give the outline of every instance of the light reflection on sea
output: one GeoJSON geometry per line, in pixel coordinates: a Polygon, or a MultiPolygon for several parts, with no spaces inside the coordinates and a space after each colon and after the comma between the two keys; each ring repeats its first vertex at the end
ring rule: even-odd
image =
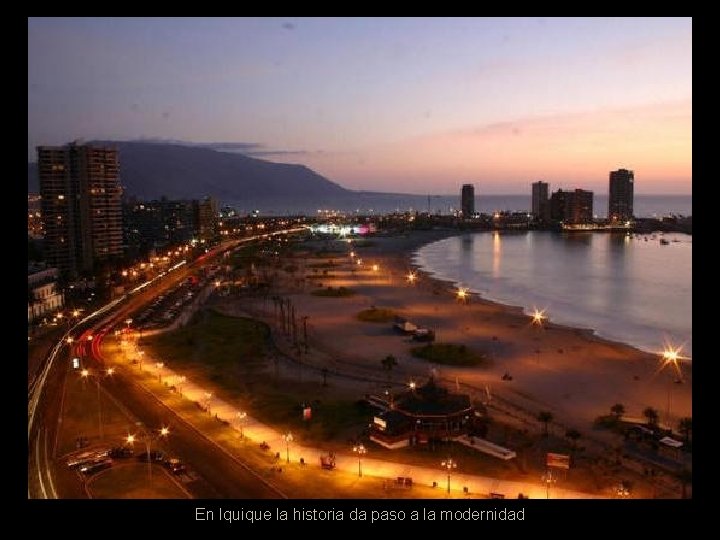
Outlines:
{"type": "Polygon", "coordinates": [[[552,322],[583,328],[592,328],[599,336],[633,345],[644,350],[655,352],[661,350],[665,342],[683,346],[683,355],[692,357],[692,237],[684,234],[636,235],[597,233],[558,233],[532,231],[528,232],[491,232],[473,233],[445,239],[420,248],[415,255],[415,264],[439,278],[467,287],[488,299],[506,304],[522,306],[528,313],[534,307],[545,309],[552,322]]]}

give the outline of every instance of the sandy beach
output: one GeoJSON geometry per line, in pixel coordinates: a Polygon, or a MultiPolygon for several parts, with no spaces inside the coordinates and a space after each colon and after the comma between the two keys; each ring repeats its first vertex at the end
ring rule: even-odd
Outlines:
{"type": "MultiPolygon", "coordinates": [[[[550,410],[558,423],[590,433],[593,421],[598,415],[608,414],[613,403],[623,403],[628,417],[642,417],[642,411],[650,405],[660,413],[660,423],[675,427],[679,418],[692,415],[692,375],[689,363],[683,366],[683,384],[675,384],[677,376],[667,369],[658,373],[659,357],[622,344],[598,338],[592,332],[553,324],[551,316],[541,329],[533,325],[520,307],[497,304],[475,295],[465,304],[457,300],[453,284],[437,280],[421,272],[413,285],[405,277],[413,267],[412,255],[420,246],[458,233],[458,231],[416,231],[405,235],[372,237],[367,247],[340,242],[330,244],[331,249],[346,249],[346,255],[332,254],[327,258],[336,264],[325,277],[308,280],[301,286],[287,275],[281,282],[281,293],[293,301],[298,319],[306,316],[311,350],[304,360],[309,363],[319,362],[332,368],[333,363],[355,364],[377,372],[378,380],[385,376],[379,360],[392,353],[399,361],[392,375],[394,382],[425,379],[433,368],[444,380],[474,387],[520,407],[530,414],[550,410]],[[461,344],[486,353],[492,358],[492,366],[467,368],[431,365],[410,355],[410,339],[393,332],[390,324],[366,323],[356,319],[357,313],[372,306],[390,308],[415,323],[436,330],[436,341],[461,344]],[[344,298],[327,298],[310,295],[318,285],[351,288],[357,294],[344,298]],[[362,261],[362,265],[354,265],[349,255],[351,248],[362,261]],[[512,381],[502,381],[505,372],[512,374],[512,381]]],[[[610,435],[594,430],[593,436],[604,437],[610,435]]],[[[305,265],[323,260],[312,258],[305,261],[305,265]]],[[[358,385],[358,391],[368,392],[367,386],[358,385]]],[[[308,266],[304,275],[313,275],[308,266]]]]}

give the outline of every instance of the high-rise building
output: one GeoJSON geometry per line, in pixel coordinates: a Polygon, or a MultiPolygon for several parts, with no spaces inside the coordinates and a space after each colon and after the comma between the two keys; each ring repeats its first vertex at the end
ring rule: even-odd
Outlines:
{"type": "Polygon", "coordinates": [[[564,191],[561,189],[552,194],[550,201],[550,213],[552,221],[560,221],[574,224],[591,222],[593,218],[593,192],[580,189],[576,189],[573,191],[564,191]]]}
{"type": "Polygon", "coordinates": [[[548,183],[539,181],[532,184],[532,213],[535,218],[540,220],[547,221],[549,216],[548,183]]]}
{"type": "Polygon", "coordinates": [[[62,147],[38,147],[38,164],[46,258],[49,265],[59,268],[65,278],[76,278],[82,273],[90,274],[95,271],[98,264],[122,255],[123,241],[121,199],[122,191],[119,181],[119,161],[117,149],[87,146],[72,143],[62,147]]]}
{"type": "Polygon", "coordinates": [[[634,174],[632,170],[620,169],[615,171],[611,171],[609,177],[609,191],[608,214],[608,219],[613,220],[627,221],[633,218],[634,180],[634,174]]]}
{"type": "Polygon", "coordinates": [[[461,206],[462,214],[463,218],[467,219],[472,217],[475,212],[475,193],[473,184],[463,184],[461,192],[461,206]]]}
{"type": "Polygon", "coordinates": [[[218,213],[216,200],[210,197],[206,197],[197,203],[197,223],[198,237],[203,240],[209,241],[216,240],[218,233],[218,213]]]}

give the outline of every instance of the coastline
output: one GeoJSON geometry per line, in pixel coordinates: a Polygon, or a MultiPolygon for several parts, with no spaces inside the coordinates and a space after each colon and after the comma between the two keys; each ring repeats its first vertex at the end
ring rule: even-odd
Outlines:
{"type": "MultiPolygon", "coordinates": [[[[589,338],[632,348],[640,354],[658,355],[658,351],[653,345],[649,344],[647,339],[631,340],[609,329],[595,326],[589,322],[583,326],[567,319],[573,319],[561,313],[553,316],[542,324],[548,326],[566,328],[578,332],[587,332],[589,338]]],[[[434,273],[418,261],[418,252],[424,247],[434,243],[445,238],[440,238],[417,243],[410,247],[406,259],[406,264],[416,272],[423,275],[426,279],[445,284],[454,291],[465,283],[434,273]]],[[[477,301],[486,302],[512,310],[516,310],[527,317],[531,316],[532,310],[529,304],[520,304],[516,302],[523,302],[517,298],[508,301],[501,298],[492,298],[484,292],[468,288],[468,292],[477,301]]],[[[683,364],[684,369],[692,369],[692,358],[680,358],[678,362],[683,364]]],[[[480,234],[487,231],[475,231],[471,234],[480,234]]],[[[458,235],[465,233],[459,231],[458,235]]]]}
{"type": "MultiPolygon", "coordinates": [[[[441,367],[446,375],[475,383],[481,387],[490,384],[494,391],[522,399],[528,407],[545,406],[553,410],[557,417],[576,425],[586,425],[599,415],[606,414],[614,403],[624,403],[630,415],[640,416],[644,407],[651,406],[663,412],[663,422],[674,426],[680,417],[692,415],[691,391],[692,381],[692,363],[682,365],[684,384],[668,390],[665,373],[658,374],[658,356],[628,344],[598,336],[593,329],[546,322],[542,331],[532,326],[523,307],[504,304],[473,294],[468,305],[459,305],[454,297],[455,285],[419,269],[414,260],[414,253],[423,246],[435,241],[465,233],[457,230],[412,231],[404,235],[372,238],[377,245],[362,249],[363,257],[375,260],[393,276],[400,276],[401,285],[394,283],[393,303],[397,305],[402,301],[402,313],[417,322],[438,330],[438,341],[462,342],[491,352],[495,364],[491,368],[481,370],[441,367]],[[429,317],[428,297],[433,298],[442,306],[437,317],[429,317]],[[404,276],[412,269],[419,277],[412,294],[404,276]],[[501,374],[506,371],[512,373],[517,382],[497,385],[501,374]]],[[[378,299],[377,306],[386,305],[378,299]]]]}

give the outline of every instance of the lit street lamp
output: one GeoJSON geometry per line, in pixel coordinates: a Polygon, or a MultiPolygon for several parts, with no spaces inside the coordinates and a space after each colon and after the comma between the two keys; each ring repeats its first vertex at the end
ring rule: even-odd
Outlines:
{"type": "MultiPolygon", "coordinates": [[[[152,468],[151,445],[153,439],[167,438],[170,432],[168,427],[161,427],[155,435],[144,430],[142,426],[142,422],[138,422],[137,425],[143,429],[143,437],[146,447],[148,470],[148,477],[150,482],[152,482],[152,468]]],[[[133,434],[128,434],[125,440],[128,445],[133,446],[137,439],[137,436],[133,434]]]]}
{"type": "Polygon", "coordinates": [[[463,287],[459,287],[456,293],[456,298],[457,296],[458,301],[465,303],[467,300],[467,293],[468,289],[463,287]]]}
{"type": "Polygon", "coordinates": [[[236,418],[239,426],[240,438],[244,440],[243,423],[243,422],[247,416],[247,413],[243,411],[238,411],[236,414],[236,418]]]}
{"type": "Polygon", "coordinates": [[[212,397],[212,393],[206,392],[205,393],[205,400],[207,410],[210,415],[211,413],[210,403],[213,396],[212,397]]]}
{"type": "Polygon", "coordinates": [[[363,444],[360,444],[353,447],[353,452],[357,453],[358,457],[358,476],[362,478],[362,457],[367,451],[363,444]]]}
{"type": "Polygon", "coordinates": [[[158,371],[158,378],[159,382],[162,382],[162,377],[161,372],[164,366],[164,363],[162,362],[157,362],[156,365],[156,367],[158,371]]]}
{"type": "Polygon", "coordinates": [[[546,499],[549,499],[549,493],[550,485],[557,482],[557,478],[553,475],[552,471],[548,469],[543,475],[542,478],[546,485],[546,499]]]}
{"type": "MultiPolygon", "coordinates": [[[[102,414],[101,404],[100,385],[100,375],[98,374],[92,375],[88,369],[86,368],[81,370],[80,374],[84,381],[92,376],[96,384],[97,392],[98,412],[99,434],[100,440],[104,439],[103,427],[102,414]]],[[[105,371],[105,376],[111,376],[115,373],[113,368],[110,368],[105,371]]]]}
{"type": "Polygon", "coordinates": [[[286,433],[288,434],[283,435],[283,439],[285,440],[286,444],[286,461],[289,465],[290,462],[289,455],[289,448],[290,444],[294,439],[294,438],[291,432],[286,433]]]}
{"type": "Polygon", "coordinates": [[[452,470],[457,468],[457,463],[449,457],[448,459],[442,462],[441,465],[442,468],[447,471],[447,493],[450,494],[451,478],[451,474],[452,470]]]}

